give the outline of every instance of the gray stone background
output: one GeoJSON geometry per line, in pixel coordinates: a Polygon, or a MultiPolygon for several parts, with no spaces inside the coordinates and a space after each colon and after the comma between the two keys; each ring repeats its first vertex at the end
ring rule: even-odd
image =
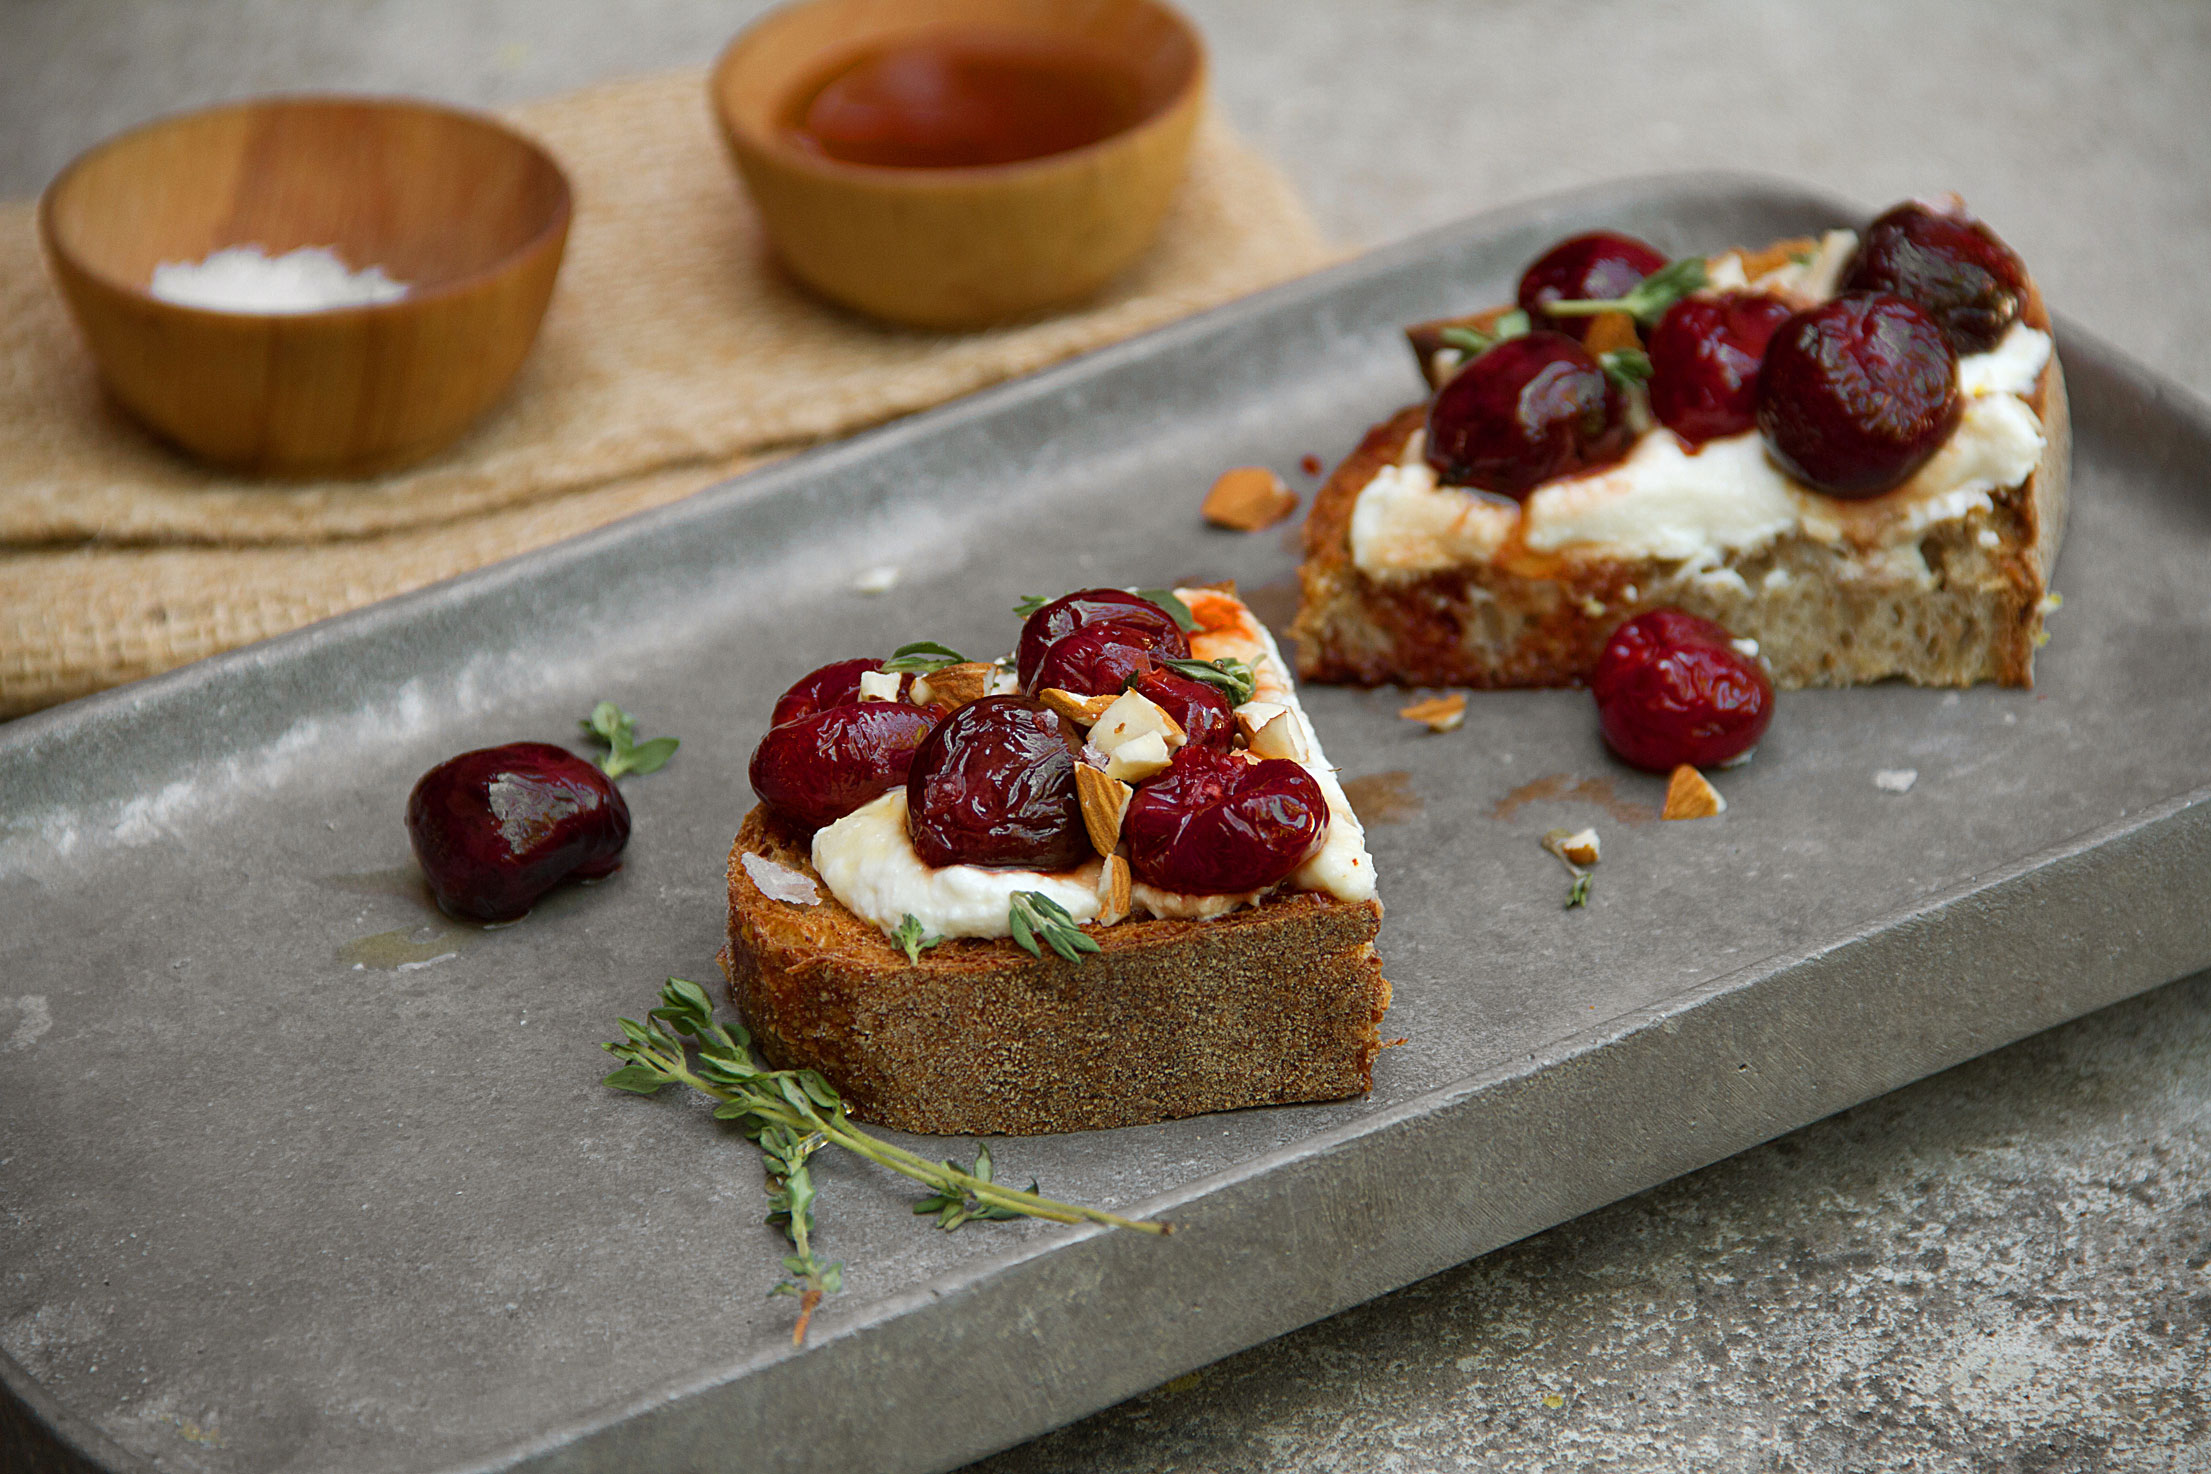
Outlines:
{"type": "MultiPolygon", "coordinates": [[[[2207,974],[2046,1034],[1236,1357],[977,1466],[990,1471],[1705,1470],[2091,1471],[2211,1469],[2211,976],[2207,974]]],[[[1589,0],[1183,0],[1209,35],[1221,103],[1294,177],[1333,237],[1364,246],[1513,199],[1633,173],[1720,166],[1800,179],[1877,206],[1912,193],[1956,188],[2026,257],[2055,307],[2201,396],[2211,397],[2211,5],[2198,0],[2133,3],[1593,3],[1589,0]]],[[[258,91],[323,88],[406,91],[475,104],[502,104],[624,73],[703,62],[762,5],[703,0],[0,0],[0,194],[34,194],[71,155],[115,129],[175,108],[258,91]]]]}

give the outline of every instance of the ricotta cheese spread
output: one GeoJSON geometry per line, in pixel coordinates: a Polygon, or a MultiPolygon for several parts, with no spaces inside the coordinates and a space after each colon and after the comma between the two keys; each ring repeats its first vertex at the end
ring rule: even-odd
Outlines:
{"type": "MultiPolygon", "coordinates": [[[[1831,543],[1845,536],[1835,501],[1791,478],[1772,460],[1756,430],[1692,446],[1661,426],[1644,432],[1622,462],[1544,485],[1520,504],[1479,490],[1443,486],[1425,460],[1417,431],[1396,464],[1385,466],[1362,488],[1353,506],[1349,536],[1354,564],[1370,577],[1401,579],[1492,560],[1514,535],[1532,553],[1625,560],[1651,559],[1716,570],[1729,556],[1754,553],[1782,536],[1797,532],[1831,543]]],[[[1942,448],[1903,485],[1883,495],[1877,547],[1901,551],[1933,526],[1993,507],[1992,493],[2021,483],[2037,468],[2045,443],[2043,426],[2027,402],[2052,354],[2048,334],[2016,322],[1992,350],[1959,359],[1960,422],[1942,448]]],[[[1740,256],[1729,252],[1712,267],[1712,286],[1760,289],[1810,304],[1829,297],[1856,240],[1850,232],[1830,232],[1811,259],[1746,280],[1740,256]]]]}
{"type": "MultiPolygon", "coordinates": [[[[906,792],[898,788],[815,833],[811,861],[831,893],[851,911],[891,934],[909,914],[929,933],[948,938],[1009,936],[1008,915],[1015,891],[1042,891],[1080,924],[1100,917],[1104,865],[1096,859],[1070,871],[1054,872],[961,865],[928,867],[914,851],[908,831],[906,792]]],[[[1362,828],[1299,702],[1287,666],[1270,634],[1240,602],[1213,590],[1189,589],[1175,592],[1197,614],[1201,627],[1189,635],[1194,659],[1233,657],[1253,667],[1255,700],[1292,714],[1304,738],[1305,765],[1327,798],[1331,820],[1321,848],[1289,879],[1289,886],[1355,902],[1373,899],[1376,883],[1362,828]]],[[[1267,891],[1225,895],[1186,895],[1136,883],[1131,886],[1131,913],[1191,920],[1211,920],[1262,900],[1267,891]]]]}

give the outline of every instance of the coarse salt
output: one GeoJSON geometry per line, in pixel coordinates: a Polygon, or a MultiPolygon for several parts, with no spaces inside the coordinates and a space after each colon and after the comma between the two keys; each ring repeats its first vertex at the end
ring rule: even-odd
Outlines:
{"type": "Polygon", "coordinates": [[[296,314],[391,302],[406,296],[409,286],[388,276],[380,265],[350,272],[332,247],[304,247],[270,258],[259,244],[218,249],[200,262],[162,262],[153,269],[150,290],[155,297],[181,305],[214,311],[261,314],[296,314]]]}

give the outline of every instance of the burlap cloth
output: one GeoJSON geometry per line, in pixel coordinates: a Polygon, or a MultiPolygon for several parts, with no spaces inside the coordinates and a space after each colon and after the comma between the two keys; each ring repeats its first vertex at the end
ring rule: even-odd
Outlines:
{"type": "Polygon", "coordinates": [[[821,304],[778,274],[713,131],[702,74],[688,72],[615,83],[512,110],[509,119],[547,143],[569,172],[578,203],[565,264],[536,348],[507,399],[456,447],[417,467],[370,481],[249,482],[198,468],[147,438],[107,402],[42,265],[31,203],[0,204],[0,718],[19,714],[300,626],[671,501],[787,450],[940,402],[1313,269],[1328,255],[1302,204],[1279,174],[1214,118],[1200,129],[1188,181],[1153,252],[1090,305],[1050,319],[965,336],[887,329],[821,304]]]}

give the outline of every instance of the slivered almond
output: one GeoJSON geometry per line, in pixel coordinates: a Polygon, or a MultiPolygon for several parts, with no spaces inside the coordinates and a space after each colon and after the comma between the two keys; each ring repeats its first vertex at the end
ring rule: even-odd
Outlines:
{"type": "Polygon", "coordinates": [[[1457,728],[1463,723],[1466,707],[1466,696],[1462,693],[1453,692],[1444,696],[1413,703],[1401,708],[1399,714],[1402,719],[1421,723],[1438,733],[1448,732],[1457,728]]]}
{"type": "Polygon", "coordinates": [[[1671,774],[1661,816],[1664,820],[1684,820],[1716,816],[1725,810],[1725,799],[1694,766],[1685,764],[1676,767],[1671,774]]]}
{"type": "Polygon", "coordinates": [[[1273,526],[1295,511],[1299,499],[1275,472],[1265,467],[1247,466],[1227,470],[1215,481],[1200,509],[1205,519],[1213,524],[1249,533],[1273,526]]]}
{"type": "Polygon", "coordinates": [[[1094,725],[1107,708],[1116,700],[1116,694],[1112,693],[1090,696],[1083,696],[1058,688],[1046,688],[1039,693],[1038,699],[1050,709],[1072,722],[1086,729],[1094,725]]]}
{"type": "Polygon", "coordinates": [[[1127,861],[1117,853],[1106,857],[1100,878],[1099,890],[1100,912],[1096,921],[1102,925],[1112,925],[1124,919],[1129,915],[1131,895],[1131,874],[1127,861]]]}
{"type": "Polygon", "coordinates": [[[915,681],[910,693],[915,704],[958,708],[986,696],[996,668],[988,662],[966,662],[947,666],[915,681]]]}
{"type": "Polygon", "coordinates": [[[1080,807],[1086,830],[1093,846],[1100,855],[1111,856],[1118,845],[1121,819],[1132,793],[1130,786],[1085,763],[1076,763],[1075,769],[1080,807]]]}
{"type": "Polygon", "coordinates": [[[1634,319],[1627,312],[1605,312],[1590,318],[1583,345],[1592,356],[1614,351],[1641,348],[1641,342],[1634,319]]]}

